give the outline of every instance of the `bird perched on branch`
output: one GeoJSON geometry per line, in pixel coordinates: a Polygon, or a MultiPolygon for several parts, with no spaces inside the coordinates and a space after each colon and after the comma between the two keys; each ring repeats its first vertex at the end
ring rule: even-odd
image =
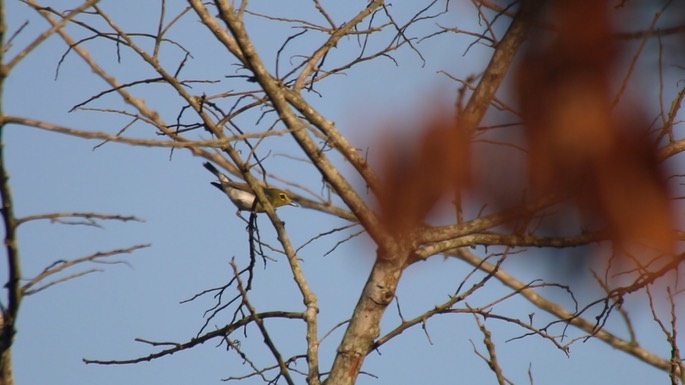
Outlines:
{"type": "MultiPolygon", "coordinates": [[[[232,180],[209,162],[204,162],[203,166],[217,177],[219,181],[210,183],[226,194],[239,210],[243,211],[260,212],[265,212],[264,208],[260,202],[256,201],[256,197],[254,192],[248,184],[236,182],[232,180]]],[[[285,191],[275,188],[270,188],[266,187],[262,189],[267,199],[274,208],[286,205],[299,206],[296,202],[292,201],[285,191]]]]}

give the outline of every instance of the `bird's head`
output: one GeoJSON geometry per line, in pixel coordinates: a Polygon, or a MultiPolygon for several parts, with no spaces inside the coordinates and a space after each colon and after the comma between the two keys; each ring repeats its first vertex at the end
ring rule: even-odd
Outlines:
{"type": "Polygon", "coordinates": [[[276,208],[281,206],[288,205],[298,207],[299,205],[291,199],[285,191],[275,188],[265,188],[264,191],[266,197],[273,207],[276,208]]]}

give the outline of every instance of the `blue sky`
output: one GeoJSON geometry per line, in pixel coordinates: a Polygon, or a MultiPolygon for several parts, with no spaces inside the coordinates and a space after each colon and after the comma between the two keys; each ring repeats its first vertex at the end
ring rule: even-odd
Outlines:
{"type": "MultiPolygon", "coordinates": [[[[84,365],[80,359],[126,359],[157,351],[133,339],[181,342],[193,337],[204,323],[203,312],[214,303],[210,297],[180,305],[197,292],[224,284],[230,276],[230,259],[246,264],[247,242],[245,227],[228,200],[211,186],[212,176],[201,167],[202,160],[182,150],[153,149],[112,143],[93,149],[99,143],[19,126],[5,128],[4,140],[17,217],[45,212],[88,211],[134,215],[145,219],[144,223],[104,222],[104,229],[34,222],[21,225],[19,236],[24,275],[30,278],[55,261],[148,242],[153,246],[119,258],[127,264],[102,266],[106,272],[91,274],[24,299],[13,356],[17,384],[156,384],[219,383],[221,379],[250,370],[235,354],[211,343],[152,362],[121,366],[84,365]]],[[[477,46],[461,57],[471,40],[443,36],[418,45],[428,60],[425,67],[415,53],[405,48],[397,52],[398,68],[386,60],[366,64],[322,83],[321,96],[307,95],[360,149],[372,146],[382,132],[376,128],[393,119],[413,120],[411,111],[436,96],[453,97],[456,85],[435,71],[444,70],[461,77],[479,71],[490,50],[477,46]]],[[[448,384],[495,383],[495,378],[473,352],[470,340],[483,352],[482,337],[470,315],[443,316],[427,322],[432,346],[421,329],[413,328],[369,357],[362,369],[379,377],[360,375],[359,384],[448,384]]],[[[114,115],[88,111],[67,112],[72,106],[107,88],[74,54],[67,57],[55,81],[55,70],[66,46],[54,36],[24,59],[7,80],[3,106],[7,114],[31,117],[87,130],[115,133],[126,120],[114,115]]],[[[536,336],[505,343],[522,331],[489,319],[505,374],[516,383],[525,383],[530,362],[536,384],[618,383],[631,384],[666,382],[667,377],[647,365],[594,340],[572,345],[570,358],[536,336]]],[[[341,238],[337,235],[312,243],[299,253],[308,279],[320,298],[320,335],[350,315],[370,267],[374,253],[368,240],[360,237],[323,256],[341,238]]],[[[404,316],[410,318],[441,302],[471,269],[463,263],[437,257],[408,269],[398,290],[404,316]]],[[[215,43],[193,15],[188,15],[171,35],[194,53],[183,74],[188,79],[217,79],[218,85],[197,85],[196,94],[243,86],[223,76],[237,74],[231,60],[215,43]]],[[[303,309],[285,261],[273,252],[274,261],[258,271],[252,299],[260,310],[303,309]]],[[[322,232],[347,223],[310,210],[285,207],[279,210],[296,247],[322,232]]],[[[124,27],[143,32],[154,32],[159,4],[126,0],[101,4],[124,27]]],[[[264,163],[270,170],[320,192],[319,175],[278,154],[294,152],[293,144],[284,139],[274,144],[274,154],[264,163]]],[[[153,75],[125,50],[118,64],[114,46],[91,42],[85,45],[123,82],[153,75]]],[[[668,348],[638,294],[627,305],[633,312],[641,343],[666,357],[668,348]]],[[[20,2],[6,2],[10,32],[27,19],[30,23],[7,55],[11,56],[47,26],[20,2]]],[[[131,89],[172,124],[182,104],[168,89],[158,84],[131,89]]],[[[292,29],[272,29],[273,23],[254,21],[247,27],[267,63],[273,63],[273,53],[292,29]]],[[[277,343],[287,354],[303,350],[303,324],[297,321],[273,322],[277,343]]],[[[513,263],[504,266],[524,281],[554,274],[541,264],[513,263]]],[[[479,30],[469,5],[456,4],[448,15],[460,28],[479,30]]],[[[273,14],[311,11],[308,1],[285,6],[257,0],[254,5],[273,14]]],[[[270,362],[255,328],[240,344],[262,362],[270,362]]],[[[542,311],[517,298],[498,305],[498,312],[524,315],[542,311]]],[[[338,329],[321,345],[322,368],[328,367],[343,329],[338,329]]],[[[469,301],[486,303],[508,291],[495,283],[469,301]]],[[[171,69],[180,59],[181,51],[167,46],[162,56],[171,69]]],[[[277,244],[266,218],[259,219],[264,241],[277,244]]],[[[117,96],[108,96],[92,106],[124,108],[117,96]]],[[[138,124],[127,132],[132,137],[154,137],[149,128],[138,124]]],[[[383,321],[384,332],[400,321],[392,305],[383,321]]],[[[364,1],[329,6],[347,15],[364,1]]],[[[399,3],[391,8],[401,20],[410,14],[399,3]]],[[[415,35],[436,29],[435,24],[427,21],[415,35]]],[[[600,293],[581,286],[580,291],[587,299],[600,293]]],[[[173,15],[184,5],[168,3],[168,14],[173,15]]],[[[239,123],[254,124],[254,115],[239,123]]],[[[228,314],[209,326],[220,326],[228,314]]],[[[339,50],[354,46],[344,43],[339,50]]]]}

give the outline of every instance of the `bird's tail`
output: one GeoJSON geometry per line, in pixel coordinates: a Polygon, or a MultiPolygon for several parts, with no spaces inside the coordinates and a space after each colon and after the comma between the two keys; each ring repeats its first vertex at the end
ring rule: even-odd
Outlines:
{"type": "Polygon", "coordinates": [[[206,169],[217,176],[218,176],[221,174],[222,174],[214,165],[209,162],[204,162],[203,165],[206,169]]]}
{"type": "Polygon", "coordinates": [[[204,162],[203,165],[206,169],[212,173],[222,182],[231,182],[231,179],[216,168],[214,165],[209,162],[204,162]]]}

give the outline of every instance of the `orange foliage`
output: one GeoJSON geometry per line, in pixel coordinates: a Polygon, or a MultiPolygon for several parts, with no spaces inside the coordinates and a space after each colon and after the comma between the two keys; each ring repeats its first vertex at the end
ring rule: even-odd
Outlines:
{"type": "Polygon", "coordinates": [[[388,232],[399,240],[403,240],[413,230],[424,223],[425,218],[438,201],[448,193],[465,187],[468,182],[469,160],[468,138],[462,131],[457,129],[454,119],[443,113],[437,113],[426,119],[425,126],[420,128],[423,135],[412,145],[403,146],[390,138],[384,141],[383,172],[384,182],[379,193],[379,200],[382,221],[388,232]]]}
{"type": "Polygon", "coordinates": [[[609,87],[611,76],[619,70],[616,65],[618,50],[610,36],[610,20],[606,2],[591,0],[569,2],[552,1],[552,16],[559,28],[551,44],[544,44],[534,39],[518,73],[518,91],[530,149],[529,168],[534,188],[544,193],[558,193],[572,196],[582,210],[606,223],[611,239],[623,241],[640,239],[663,251],[671,251],[673,244],[672,219],[669,212],[669,197],[651,140],[646,134],[647,124],[639,114],[639,105],[621,111],[630,111],[631,116],[613,109],[609,87]]]}
{"type": "MultiPolygon", "coordinates": [[[[674,237],[668,190],[656,154],[656,149],[646,132],[648,126],[637,105],[619,110],[615,108],[610,87],[614,73],[620,72],[617,58],[620,52],[610,34],[611,21],[606,2],[591,0],[573,1],[548,1],[556,29],[539,38],[531,37],[516,77],[516,86],[524,120],[527,141],[530,184],[525,190],[539,195],[556,194],[561,197],[569,197],[587,217],[605,225],[611,239],[620,242],[638,240],[665,252],[672,252],[674,237]]],[[[378,197],[383,222],[389,232],[401,240],[414,229],[423,224],[430,210],[450,191],[471,187],[469,158],[469,136],[446,114],[434,114],[420,127],[422,135],[413,146],[402,146],[387,140],[384,156],[383,183],[378,197]]],[[[482,161],[499,154],[479,152],[473,161],[482,161]]],[[[509,180],[503,170],[488,170],[502,175],[501,181],[509,180]]],[[[502,182],[493,189],[512,189],[502,182]]],[[[499,196],[484,191],[489,197],[499,196]]],[[[506,202],[493,202],[506,207],[506,202]]]]}

